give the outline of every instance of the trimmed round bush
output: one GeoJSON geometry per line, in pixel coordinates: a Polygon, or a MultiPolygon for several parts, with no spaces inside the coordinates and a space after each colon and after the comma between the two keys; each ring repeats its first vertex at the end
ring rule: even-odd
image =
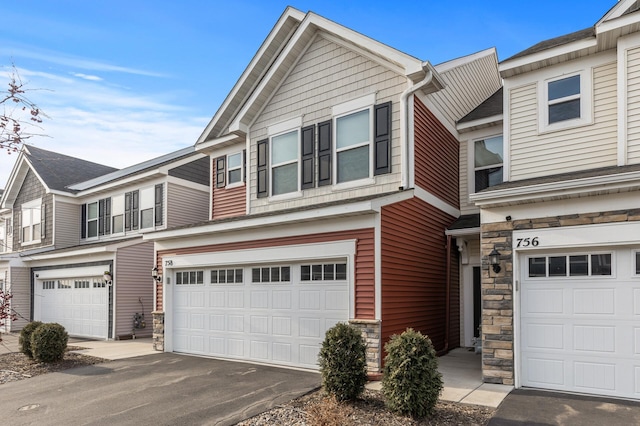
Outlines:
{"type": "Polygon", "coordinates": [[[366,346],[360,331],[349,324],[339,323],[327,331],[319,353],[319,363],[323,387],[326,393],[333,396],[339,401],[343,401],[356,399],[363,391],[367,380],[366,359],[366,346]]]}
{"type": "Polygon", "coordinates": [[[62,360],[67,346],[68,338],[68,334],[62,325],[55,323],[46,323],[38,327],[31,335],[31,350],[33,354],[33,358],[40,362],[54,362],[62,360]]]}
{"type": "Polygon", "coordinates": [[[19,339],[19,343],[20,351],[26,355],[30,358],[34,358],[31,349],[31,334],[43,323],[39,321],[32,321],[25,325],[20,332],[19,339]]]}
{"type": "Polygon", "coordinates": [[[422,418],[432,413],[443,387],[442,376],[437,370],[438,364],[437,356],[430,339],[419,332],[410,328],[401,334],[392,336],[389,342],[385,346],[386,354],[382,386],[382,391],[388,408],[393,411],[418,418],[422,418]]]}

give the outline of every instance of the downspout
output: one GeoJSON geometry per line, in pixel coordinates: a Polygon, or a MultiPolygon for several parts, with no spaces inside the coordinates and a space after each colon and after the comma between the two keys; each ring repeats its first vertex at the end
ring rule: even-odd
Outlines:
{"type": "Polygon", "coordinates": [[[418,83],[408,88],[401,94],[400,101],[401,109],[402,113],[401,118],[404,122],[402,125],[402,133],[404,139],[401,143],[401,158],[404,170],[403,169],[401,184],[401,189],[405,190],[410,188],[411,181],[410,176],[411,166],[409,161],[410,141],[409,104],[408,100],[410,96],[432,82],[433,74],[428,64],[429,63],[423,63],[422,67],[426,74],[424,79],[418,83]]]}
{"type": "Polygon", "coordinates": [[[446,268],[445,266],[446,274],[446,290],[445,313],[445,337],[444,346],[442,350],[438,352],[438,356],[444,355],[448,352],[449,346],[450,322],[450,298],[451,276],[451,246],[452,236],[447,234],[446,251],[446,268]]]}

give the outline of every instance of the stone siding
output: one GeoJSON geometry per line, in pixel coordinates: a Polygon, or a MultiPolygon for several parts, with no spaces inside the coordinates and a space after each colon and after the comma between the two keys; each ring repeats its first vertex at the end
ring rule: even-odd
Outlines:
{"type": "Polygon", "coordinates": [[[381,325],[380,321],[374,320],[354,320],[349,321],[350,324],[360,329],[363,337],[366,343],[366,354],[367,368],[369,375],[375,375],[381,372],[381,325]]]}
{"type": "Polygon", "coordinates": [[[153,320],[153,336],[152,334],[153,348],[155,350],[164,352],[164,331],[165,333],[164,324],[164,319],[165,315],[164,312],[158,311],[152,312],[153,320]]]}
{"type": "Polygon", "coordinates": [[[578,214],[483,224],[481,228],[482,282],[482,360],[483,382],[514,385],[513,304],[513,268],[512,235],[514,230],[520,230],[562,227],[632,221],[640,221],[640,209],[578,214]],[[488,255],[495,247],[501,254],[500,260],[501,270],[496,274],[488,262],[488,255]]]}

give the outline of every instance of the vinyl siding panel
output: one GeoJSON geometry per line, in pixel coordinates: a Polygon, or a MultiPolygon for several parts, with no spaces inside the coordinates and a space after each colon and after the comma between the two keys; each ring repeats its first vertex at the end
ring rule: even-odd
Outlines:
{"type": "MultiPolygon", "coordinates": [[[[375,313],[375,260],[374,229],[360,229],[356,230],[296,236],[283,238],[223,244],[192,247],[188,247],[179,249],[158,251],[156,263],[157,267],[161,269],[163,256],[196,254],[211,252],[231,251],[236,250],[304,244],[345,240],[357,240],[356,246],[355,267],[355,310],[357,319],[375,319],[375,313]]],[[[157,310],[162,311],[162,286],[158,285],[156,305],[157,310]]]]}
{"type": "MultiPolygon", "coordinates": [[[[445,81],[446,87],[442,90],[429,95],[428,98],[446,118],[453,127],[458,119],[459,120],[498,90],[501,85],[501,81],[498,71],[497,57],[491,54],[440,73],[441,78],[445,81]]],[[[436,65],[436,69],[441,67],[436,65]]]]}
{"type": "MultiPolygon", "coordinates": [[[[383,207],[381,224],[382,228],[381,242],[382,270],[382,341],[387,342],[391,335],[403,332],[407,327],[411,327],[429,336],[437,350],[444,348],[446,325],[446,263],[447,259],[445,230],[455,219],[422,201],[415,198],[403,202],[383,207]]],[[[457,251],[452,243],[451,253],[450,322],[449,347],[457,346],[459,342],[459,303],[457,251]]]]}
{"type": "Polygon", "coordinates": [[[627,164],[634,164],[640,163],[640,47],[627,50],[627,142],[628,146],[627,157],[627,164]]]}
{"type": "Polygon", "coordinates": [[[532,84],[512,89],[509,94],[511,106],[510,111],[511,181],[617,165],[617,120],[616,63],[610,63],[593,68],[593,78],[594,124],[565,130],[551,132],[538,135],[537,122],[533,118],[538,116],[536,85],[532,84]]]}
{"type": "Polygon", "coordinates": [[[13,236],[13,246],[16,252],[25,249],[30,249],[47,246],[51,245],[53,240],[53,194],[47,194],[45,188],[32,170],[30,168],[15,199],[12,220],[14,229],[13,236]],[[45,205],[46,210],[44,215],[45,237],[39,243],[22,246],[20,242],[21,234],[21,207],[24,203],[38,199],[39,197],[45,205]]]}
{"type": "Polygon", "coordinates": [[[209,157],[203,157],[189,163],[173,168],[168,171],[168,175],[203,185],[207,186],[208,184],[210,172],[209,167],[209,157]]]}
{"type": "Polygon", "coordinates": [[[150,271],[154,256],[154,245],[152,241],[139,244],[119,249],[116,255],[115,274],[115,304],[116,308],[115,325],[115,337],[124,336],[132,334],[133,318],[134,314],[143,312],[146,323],[146,328],[135,330],[135,336],[140,337],[150,337],[152,333],[152,321],[151,312],[153,308],[153,281],[150,275],[150,271]]]}
{"type": "Polygon", "coordinates": [[[30,320],[31,316],[31,296],[30,269],[26,267],[11,267],[8,275],[8,289],[12,294],[11,307],[18,316],[17,320],[11,322],[10,329],[13,332],[21,330],[30,320]]]}
{"type": "Polygon", "coordinates": [[[208,204],[209,202],[209,195],[206,191],[202,191],[169,182],[167,185],[166,209],[167,213],[166,223],[168,228],[200,222],[208,220],[209,210],[208,204]]]}
{"type": "Polygon", "coordinates": [[[414,98],[414,116],[415,184],[439,198],[452,206],[459,207],[459,190],[458,186],[459,176],[459,142],[438,120],[418,98],[414,98]]]}
{"type": "Polygon", "coordinates": [[[80,240],[80,225],[81,221],[80,214],[80,205],[68,203],[55,200],[55,207],[56,211],[55,216],[55,227],[56,233],[54,242],[57,248],[63,248],[73,246],[79,244],[80,240]]]}
{"type": "Polygon", "coordinates": [[[407,81],[405,77],[321,36],[317,36],[303,53],[285,80],[277,90],[251,128],[250,164],[255,165],[257,158],[256,142],[268,137],[268,126],[297,117],[302,117],[302,127],[319,123],[331,119],[331,107],[376,92],[376,104],[392,101],[392,128],[391,173],[374,177],[375,184],[368,184],[362,187],[336,190],[330,185],[303,190],[303,197],[284,200],[275,200],[267,198],[256,198],[256,168],[251,166],[249,178],[251,197],[251,213],[256,213],[369,195],[396,191],[400,183],[400,94],[407,88],[407,81]]]}
{"type": "Polygon", "coordinates": [[[459,178],[460,206],[461,215],[478,213],[479,209],[469,200],[469,194],[472,190],[469,186],[469,178],[468,169],[469,165],[468,163],[469,159],[468,157],[469,145],[468,140],[460,144],[459,178]]]}
{"type": "Polygon", "coordinates": [[[246,213],[246,184],[231,188],[217,188],[215,181],[216,172],[215,159],[211,162],[215,172],[212,175],[212,181],[211,185],[212,189],[212,220],[245,215],[246,213]]]}

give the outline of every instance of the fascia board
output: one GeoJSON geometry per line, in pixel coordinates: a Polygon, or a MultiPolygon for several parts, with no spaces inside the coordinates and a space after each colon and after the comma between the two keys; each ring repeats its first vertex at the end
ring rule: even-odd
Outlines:
{"type": "MultiPolygon", "coordinates": [[[[190,228],[161,231],[143,234],[143,239],[152,241],[176,238],[202,235],[211,233],[250,229],[259,227],[283,225],[290,223],[297,223],[302,221],[315,220],[348,215],[353,215],[372,214],[378,211],[383,202],[382,200],[369,200],[356,203],[327,207],[311,210],[264,217],[253,218],[249,216],[245,219],[231,222],[217,223],[190,228]]],[[[406,192],[410,197],[410,191],[406,192]]]]}
{"type": "Polygon", "coordinates": [[[247,81],[259,60],[264,56],[267,51],[272,45],[275,39],[282,29],[288,19],[294,19],[301,23],[304,19],[306,14],[288,5],[282,15],[256,53],[249,64],[219,108],[211,120],[197,140],[196,147],[200,144],[206,141],[207,137],[222,115],[230,106],[240,89],[247,81]]]}
{"type": "Polygon", "coordinates": [[[502,123],[504,115],[500,114],[488,117],[459,124],[456,125],[457,130],[461,133],[467,131],[475,130],[475,128],[480,127],[486,127],[493,124],[497,125],[502,123]]]}
{"type": "Polygon", "coordinates": [[[107,190],[131,184],[139,180],[141,181],[156,177],[164,176],[165,175],[160,168],[158,168],[127,178],[115,181],[96,187],[79,192],[74,195],[79,198],[107,190]]]}
{"type": "Polygon", "coordinates": [[[634,4],[636,0],[621,0],[612,7],[596,24],[596,28],[607,21],[617,18],[623,15],[623,13],[629,9],[634,4]]]}
{"type": "Polygon", "coordinates": [[[467,228],[452,230],[447,230],[445,231],[445,235],[447,235],[455,237],[467,236],[476,235],[480,234],[482,228],[478,227],[473,227],[475,228],[467,228]]]}
{"type": "Polygon", "coordinates": [[[204,142],[200,143],[196,146],[197,151],[202,152],[210,152],[218,148],[222,148],[229,145],[229,144],[234,143],[237,139],[241,139],[242,143],[245,139],[235,134],[228,134],[217,139],[211,139],[204,142]]]}
{"type": "Polygon", "coordinates": [[[597,42],[596,38],[590,38],[588,39],[580,40],[560,46],[552,48],[523,57],[505,61],[500,63],[498,66],[499,73],[504,77],[503,73],[515,70],[518,68],[551,59],[558,56],[592,48],[597,46],[597,42]]]}
{"type": "Polygon", "coordinates": [[[640,187],[640,172],[629,172],[620,174],[585,178],[566,181],[524,186],[520,187],[472,194],[469,195],[470,200],[480,207],[492,205],[506,205],[510,203],[527,202],[532,202],[546,198],[558,196],[569,197],[588,193],[594,191],[600,192],[610,190],[626,189],[636,187],[640,187]]]}
{"type": "Polygon", "coordinates": [[[611,20],[608,20],[596,26],[596,34],[599,35],[606,32],[617,29],[634,24],[637,24],[639,20],[638,15],[634,13],[634,14],[625,15],[611,20]]]}
{"type": "MultiPolygon", "coordinates": [[[[0,199],[0,208],[11,208],[19,190],[18,186],[22,184],[22,182],[18,183],[17,181],[19,178],[21,172],[30,166],[22,152],[20,152],[9,177],[5,190],[0,199]]],[[[23,172],[22,179],[23,181],[27,172],[23,172]]]]}
{"type": "Polygon", "coordinates": [[[60,253],[55,253],[35,255],[29,255],[29,259],[34,261],[56,259],[81,256],[104,253],[114,253],[119,249],[132,246],[143,242],[142,239],[135,239],[133,240],[129,240],[125,242],[118,242],[114,241],[114,243],[98,247],[88,248],[79,248],[76,250],[68,251],[60,253]]]}
{"type": "Polygon", "coordinates": [[[440,73],[444,73],[453,69],[473,62],[479,59],[484,57],[494,55],[497,64],[497,55],[496,48],[492,47],[472,54],[454,59],[435,65],[434,68],[440,73]]]}

